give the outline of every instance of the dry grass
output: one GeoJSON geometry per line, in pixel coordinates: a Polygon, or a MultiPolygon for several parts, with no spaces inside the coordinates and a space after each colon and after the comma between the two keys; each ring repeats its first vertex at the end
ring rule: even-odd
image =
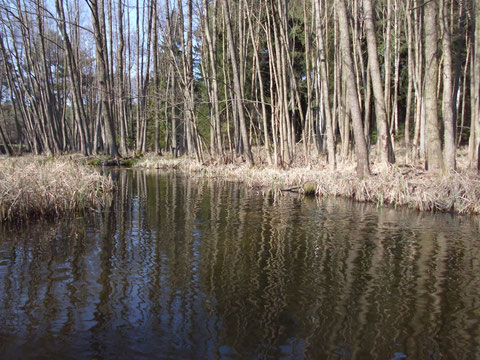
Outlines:
{"type": "MultiPolygon", "coordinates": [[[[431,174],[423,170],[420,163],[406,164],[404,153],[399,149],[397,157],[397,164],[389,166],[377,165],[373,160],[371,166],[372,176],[360,180],[355,173],[355,164],[353,160],[340,161],[334,173],[328,169],[324,158],[318,157],[310,161],[300,155],[296,164],[285,169],[280,169],[268,166],[257,151],[256,158],[257,167],[250,167],[239,161],[229,164],[221,164],[212,159],[203,164],[187,157],[175,159],[149,154],[136,165],[140,167],[167,169],[174,169],[204,177],[216,177],[243,182],[247,186],[257,188],[269,188],[277,190],[300,185],[306,191],[314,185],[317,196],[337,196],[349,198],[362,202],[372,202],[380,206],[388,205],[397,206],[405,206],[423,211],[445,211],[463,214],[480,214],[480,178],[472,171],[468,170],[464,151],[460,151],[458,157],[459,172],[444,176],[431,174]]],[[[375,159],[374,152],[371,158],[375,159]]]]}
{"type": "Polygon", "coordinates": [[[28,157],[14,158],[0,157],[0,222],[7,221],[21,221],[28,218],[57,216],[69,212],[95,206],[102,202],[105,194],[109,193],[113,188],[112,180],[103,176],[97,171],[87,166],[73,162],[64,158],[56,159],[51,159],[44,157],[26,156],[28,157]]]}

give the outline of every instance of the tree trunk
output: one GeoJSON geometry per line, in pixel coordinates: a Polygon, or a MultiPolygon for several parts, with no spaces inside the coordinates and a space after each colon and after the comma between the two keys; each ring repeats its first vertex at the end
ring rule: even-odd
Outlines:
{"type": "Polygon", "coordinates": [[[60,20],[59,27],[63,37],[67,61],[68,61],[68,66],[67,66],[72,89],[72,105],[80,135],[80,140],[82,152],[85,155],[89,155],[90,149],[89,138],[86,123],[86,114],[84,108],[80,85],[80,75],[78,72],[78,68],[70,39],[66,30],[65,18],[62,0],[56,0],[56,10],[60,20]]]}
{"type": "Polygon", "coordinates": [[[264,83],[261,68],[260,58],[258,53],[259,43],[259,35],[256,42],[253,32],[253,27],[251,19],[251,10],[245,0],[246,5],[246,11],[249,24],[249,31],[253,47],[255,61],[256,63],[256,72],[257,78],[259,83],[258,86],[260,93],[260,97],[262,113],[262,117],[264,137],[264,145],[269,164],[273,163],[272,162],[269,133],[268,134],[267,116],[266,103],[264,91],[264,83]]]}
{"type": "Polygon", "coordinates": [[[366,143],[363,132],[362,118],[358,99],[354,72],[348,21],[346,8],[344,0],[338,0],[336,6],[340,32],[340,40],[343,56],[343,64],[347,90],[347,98],[349,103],[350,113],[352,117],[353,127],[355,139],[355,150],[357,158],[357,174],[361,179],[370,174],[368,152],[366,143]]]}
{"type": "Polygon", "coordinates": [[[97,72],[97,76],[100,89],[100,95],[102,104],[102,108],[107,146],[109,155],[112,157],[118,157],[118,152],[115,137],[112,115],[109,98],[110,98],[108,82],[108,66],[106,62],[106,45],[105,28],[104,24],[105,20],[105,16],[103,8],[103,0],[98,1],[96,0],[89,0],[87,1],[92,13],[92,21],[94,29],[94,33],[96,48],[97,72]]]}
{"type": "Polygon", "coordinates": [[[408,73],[408,83],[406,104],[405,119],[405,129],[404,133],[406,153],[405,163],[409,163],[410,154],[410,122],[412,110],[412,106],[413,78],[414,66],[413,43],[413,30],[411,22],[411,15],[409,10],[411,6],[411,0],[407,0],[405,7],[406,15],[406,32],[408,52],[408,65],[407,69],[408,73]]]}
{"type": "Polygon", "coordinates": [[[321,13],[320,0],[314,0],[315,8],[317,45],[320,58],[316,60],[320,69],[321,89],[321,96],[323,104],[324,112],[326,116],[327,147],[329,165],[332,171],[336,168],[335,148],[334,135],[333,131],[331,110],[329,98],[328,79],[327,69],[326,68],[327,56],[324,45],[323,34],[321,26],[321,13]]]}
{"type": "Polygon", "coordinates": [[[213,112],[211,129],[214,133],[212,136],[213,148],[216,153],[223,157],[223,144],[221,134],[220,109],[219,104],[218,76],[217,73],[217,0],[213,0],[213,13],[211,16],[209,10],[210,6],[208,0],[204,0],[205,14],[205,33],[207,41],[208,49],[211,80],[211,98],[212,106],[211,111],[213,112]],[[211,17],[212,29],[212,33],[210,33],[210,19],[211,17]]]}
{"type": "Polygon", "coordinates": [[[426,134],[427,166],[430,171],[437,172],[441,170],[442,166],[442,157],[440,136],[438,124],[437,93],[438,63],[437,57],[438,53],[437,16],[438,14],[436,1],[430,1],[425,4],[425,29],[424,33],[425,47],[425,64],[426,68],[425,77],[425,105],[426,127],[426,134]]]}
{"type": "Polygon", "coordinates": [[[449,172],[456,170],[456,163],[455,128],[454,117],[453,80],[452,63],[451,32],[451,28],[449,20],[448,5],[448,0],[442,0],[440,4],[441,10],[440,24],[442,31],[443,72],[443,100],[442,111],[444,126],[444,163],[445,171],[449,172]]]}
{"type": "Polygon", "coordinates": [[[390,139],[389,127],[385,104],[385,96],[382,84],[380,67],[378,57],[378,51],[374,21],[374,15],[372,3],[372,0],[363,0],[365,22],[369,63],[370,75],[371,75],[373,91],[375,102],[375,109],[378,137],[381,163],[394,163],[395,159],[392,146],[390,139]]]}
{"type": "Polygon", "coordinates": [[[477,1],[473,1],[475,31],[474,36],[474,49],[472,65],[473,73],[473,84],[474,96],[472,100],[474,107],[472,117],[472,128],[474,128],[474,139],[473,164],[477,166],[477,171],[480,175],[480,6],[477,1]]]}
{"type": "Polygon", "coordinates": [[[126,110],[125,88],[126,88],[125,81],[124,70],[125,48],[124,30],[123,29],[124,7],[123,0],[119,0],[118,5],[118,32],[119,42],[117,52],[117,65],[118,87],[118,109],[117,114],[119,118],[120,136],[120,152],[122,155],[126,155],[128,151],[126,139],[127,135],[126,116],[126,110]]]}
{"type": "Polygon", "coordinates": [[[229,5],[228,0],[223,0],[225,16],[225,22],[227,33],[227,40],[229,49],[231,64],[232,62],[233,78],[235,100],[239,117],[241,137],[243,142],[245,155],[248,164],[253,166],[254,162],[253,155],[251,149],[246,124],[246,120],[244,111],[240,80],[237,58],[233,38],[229,5]]]}

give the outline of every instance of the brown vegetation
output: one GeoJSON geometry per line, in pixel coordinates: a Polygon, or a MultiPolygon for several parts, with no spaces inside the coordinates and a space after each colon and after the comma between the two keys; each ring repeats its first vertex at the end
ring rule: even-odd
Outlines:
{"type": "MultiPolygon", "coordinates": [[[[437,175],[425,171],[420,164],[405,165],[404,156],[400,156],[396,164],[382,164],[375,161],[371,163],[372,176],[362,179],[356,174],[356,165],[354,160],[339,162],[336,171],[330,171],[325,158],[319,158],[310,165],[300,161],[295,165],[284,169],[265,166],[252,167],[242,163],[221,164],[211,160],[202,165],[193,159],[184,157],[176,159],[149,154],[136,165],[140,167],[169,170],[173,169],[200,176],[214,178],[218,177],[241,182],[252,188],[268,188],[278,191],[295,187],[303,192],[314,183],[316,196],[340,196],[362,202],[371,202],[380,205],[404,206],[423,211],[445,211],[463,214],[480,214],[480,180],[473,171],[467,168],[468,161],[466,151],[458,156],[459,171],[446,176],[437,175]]],[[[261,163],[261,158],[257,151],[255,155],[256,163],[261,163]]],[[[400,155],[406,151],[398,151],[400,155]]]]}
{"type": "Polygon", "coordinates": [[[9,221],[19,221],[35,217],[42,217],[57,216],[72,211],[85,209],[97,205],[103,201],[105,195],[113,189],[113,183],[111,179],[101,175],[97,170],[63,159],[55,159],[44,157],[33,157],[11,158],[0,157],[0,222],[9,221]]]}

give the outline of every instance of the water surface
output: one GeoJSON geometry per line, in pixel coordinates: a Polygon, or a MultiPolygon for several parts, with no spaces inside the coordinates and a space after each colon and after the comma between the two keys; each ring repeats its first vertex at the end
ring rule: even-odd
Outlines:
{"type": "Polygon", "coordinates": [[[86,216],[80,216],[55,223],[37,222],[18,228],[0,228],[0,359],[404,359],[480,359],[480,230],[478,218],[422,213],[406,210],[382,209],[338,199],[312,200],[290,195],[261,194],[246,190],[242,185],[219,181],[201,181],[171,173],[132,171],[113,172],[119,189],[105,208],[86,216]]]}

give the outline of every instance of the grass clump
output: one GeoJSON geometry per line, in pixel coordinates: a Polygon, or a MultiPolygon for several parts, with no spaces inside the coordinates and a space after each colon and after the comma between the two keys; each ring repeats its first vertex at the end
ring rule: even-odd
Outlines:
{"type": "Polygon", "coordinates": [[[106,195],[113,190],[113,183],[111,179],[102,175],[97,171],[85,165],[62,159],[49,159],[45,162],[45,157],[25,157],[21,158],[0,158],[0,222],[11,221],[20,221],[31,218],[40,217],[53,217],[70,212],[95,206],[103,202],[106,195]]]}
{"type": "Polygon", "coordinates": [[[88,165],[93,166],[101,166],[102,164],[102,160],[100,159],[89,159],[87,163],[88,165]]]}
{"type": "Polygon", "coordinates": [[[125,160],[120,160],[120,166],[124,168],[131,168],[135,166],[136,162],[136,160],[134,159],[127,159],[125,160]]]}
{"type": "Polygon", "coordinates": [[[313,182],[306,182],[302,187],[305,196],[314,196],[316,195],[317,187],[315,183],[313,182]]]}

